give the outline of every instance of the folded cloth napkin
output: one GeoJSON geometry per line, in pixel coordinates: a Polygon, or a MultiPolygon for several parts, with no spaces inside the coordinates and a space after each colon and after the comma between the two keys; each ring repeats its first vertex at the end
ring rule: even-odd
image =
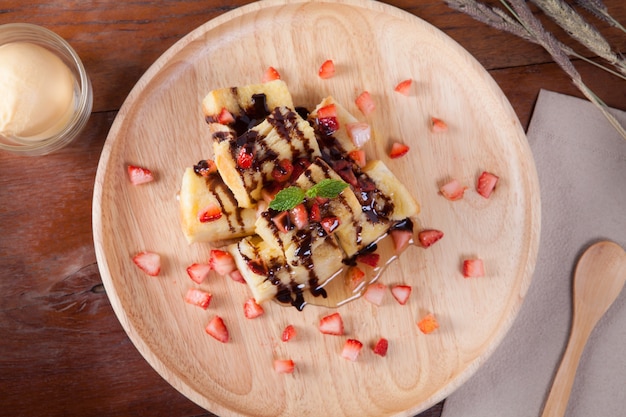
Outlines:
{"type": "MultiPolygon", "coordinates": [[[[442,417],[531,417],[540,416],[569,335],[572,313],[572,280],[576,262],[584,250],[597,240],[610,239],[626,248],[626,139],[621,138],[594,106],[587,101],[547,91],[540,91],[527,135],[535,160],[541,189],[542,225],[538,257],[534,276],[525,300],[511,329],[495,352],[471,378],[445,401],[442,417]]],[[[626,289],[593,330],[581,360],[566,413],[567,417],[584,417],[595,416],[610,417],[626,415],[626,358],[623,353],[626,342],[626,289]]],[[[626,112],[615,110],[613,114],[626,126],[626,112]]]]}

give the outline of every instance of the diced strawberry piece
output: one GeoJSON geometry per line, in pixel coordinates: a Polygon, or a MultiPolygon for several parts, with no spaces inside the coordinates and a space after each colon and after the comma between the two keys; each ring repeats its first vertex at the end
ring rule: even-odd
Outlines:
{"type": "Polygon", "coordinates": [[[318,116],[317,121],[318,126],[323,134],[329,136],[336,132],[339,128],[339,122],[337,117],[326,117],[322,118],[318,116]]]}
{"type": "Polygon", "coordinates": [[[408,230],[399,229],[395,229],[390,232],[390,234],[394,244],[394,248],[397,253],[401,252],[409,246],[413,237],[412,231],[408,230]]]}
{"type": "Polygon", "coordinates": [[[321,212],[320,205],[317,203],[313,203],[310,208],[309,213],[309,218],[311,222],[320,222],[321,220],[321,212]]]}
{"type": "Polygon", "coordinates": [[[251,319],[261,316],[265,312],[262,306],[258,304],[254,298],[249,298],[244,304],[244,314],[246,318],[251,319]]]}
{"type": "Polygon", "coordinates": [[[238,269],[233,271],[229,274],[229,276],[233,281],[246,284],[246,282],[243,276],[239,270],[238,269]]]}
{"type": "Polygon", "coordinates": [[[212,268],[209,264],[194,263],[186,268],[187,273],[192,280],[198,284],[201,284],[208,276],[212,268]]]}
{"type": "Polygon", "coordinates": [[[213,174],[217,173],[217,166],[213,160],[208,159],[206,160],[202,160],[197,163],[194,167],[194,172],[202,177],[207,178],[213,174]]]}
{"type": "Polygon", "coordinates": [[[365,253],[357,256],[356,261],[365,264],[371,267],[376,268],[378,265],[380,258],[380,254],[376,253],[365,253]]]}
{"type": "Polygon", "coordinates": [[[376,107],[375,103],[373,99],[368,91],[364,91],[356,98],[355,102],[360,111],[366,116],[373,112],[376,107]]]}
{"type": "Polygon", "coordinates": [[[385,338],[381,337],[376,343],[373,348],[373,352],[378,355],[383,357],[386,356],[388,348],[388,340],[385,338]]]}
{"type": "Polygon", "coordinates": [[[289,341],[295,337],[297,332],[296,331],[295,327],[292,325],[287,325],[284,329],[282,334],[281,339],[284,343],[289,341]]]}
{"type": "Polygon", "coordinates": [[[408,285],[395,285],[391,287],[391,292],[393,296],[400,305],[405,305],[412,291],[412,287],[408,285]]]}
{"type": "Polygon", "coordinates": [[[482,259],[469,259],[463,261],[463,276],[467,278],[474,277],[483,277],[485,273],[484,269],[484,265],[482,259]]]}
{"type": "Polygon", "coordinates": [[[325,79],[331,78],[334,76],[335,72],[335,68],[334,63],[331,59],[324,61],[324,62],[319,69],[318,74],[320,78],[325,79]]]}
{"type": "Polygon", "coordinates": [[[147,251],[142,251],[133,256],[132,260],[139,268],[147,274],[151,276],[155,276],[159,275],[161,267],[161,262],[159,254],[147,251]]]}
{"type": "Polygon", "coordinates": [[[356,149],[349,152],[348,155],[356,164],[358,167],[362,168],[366,165],[367,161],[366,158],[366,154],[364,150],[360,149],[356,149]]]}
{"type": "Polygon", "coordinates": [[[250,146],[245,145],[241,147],[237,157],[237,166],[243,169],[247,169],[251,168],[255,157],[254,153],[254,149],[250,146]]]}
{"type": "Polygon", "coordinates": [[[453,179],[442,186],[441,185],[440,191],[443,196],[447,199],[451,201],[462,199],[465,191],[467,187],[461,185],[459,181],[455,179],[453,179]]]}
{"type": "Polygon", "coordinates": [[[222,124],[227,125],[231,124],[235,122],[235,118],[234,117],[226,108],[222,108],[220,112],[217,117],[217,119],[218,123],[222,124]]]}
{"type": "Polygon", "coordinates": [[[491,194],[495,188],[498,181],[499,177],[489,172],[485,171],[479,176],[477,182],[476,189],[478,193],[485,198],[489,198],[491,194]]]}
{"type": "Polygon", "coordinates": [[[356,266],[350,266],[346,273],[345,282],[349,289],[354,290],[360,286],[363,282],[365,277],[365,272],[356,266]]]}
{"type": "Polygon", "coordinates": [[[289,159],[281,159],[275,166],[272,171],[271,174],[275,181],[279,183],[285,182],[289,180],[294,170],[293,165],[289,159]]]}
{"type": "Polygon", "coordinates": [[[381,283],[377,282],[369,285],[363,295],[364,298],[371,303],[379,306],[382,304],[386,290],[387,289],[385,285],[381,283]]]}
{"type": "Polygon", "coordinates": [[[147,183],[153,181],[154,177],[152,173],[149,169],[142,167],[132,165],[128,165],[127,170],[128,176],[131,184],[135,185],[139,185],[147,183]]]}
{"type": "Polygon", "coordinates": [[[299,204],[289,211],[290,216],[290,220],[291,220],[298,230],[304,230],[308,225],[309,219],[309,215],[304,204],[299,204]]]}
{"type": "Polygon", "coordinates": [[[295,161],[294,161],[293,165],[294,169],[292,174],[291,177],[295,179],[299,178],[302,173],[308,168],[311,163],[310,161],[305,158],[300,158],[295,161]]]}
{"type": "Polygon", "coordinates": [[[276,181],[272,181],[266,185],[261,191],[262,199],[268,203],[269,203],[274,199],[276,195],[282,188],[284,184],[280,183],[276,181]]]}
{"type": "Polygon", "coordinates": [[[410,89],[412,85],[413,80],[411,79],[406,79],[397,84],[393,91],[395,91],[403,95],[408,96],[410,93],[410,89]]]}
{"type": "Polygon", "coordinates": [[[205,223],[217,220],[222,217],[222,212],[221,207],[217,204],[212,202],[203,209],[199,211],[198,215],[198,219],[201,223],[205,223]]]}
{"type": "Polygon", "coordinates": [[[212,249],[210,253],[209,264],[214,271],[223,276],[228,275],[237,269],[234,259],[231,254],[225,251],[220,250],[216,249],[212,249]]]}
{"type": "Polygon", "coordinates": [[[434,133],[438,133],[447,131],[448,129],[447,123],[440,119],[435,117],[431,117],[431,129],[434,133]]]}
{"type": "Polygon", "coordinates": [[[262,81],[264,83],[276,80],[281,78],[279,73],[274,67],[270,66],[266,70],[263,76],[262,81]]]}
{"type": "Polygon", "coordinates": [[[344,327],[342,318],[340,314],[336,312],[321,318],[319,324],[319,329],[321,333],[331,335],[344,335],[344,327]]]}
{"type": "Polygon", "coordinates": [[[346,128],[347,132],[353,144],[358,148],[360,148],[366,144],[370,140],[371,136],[371,128],[369,124],[365,122],[354,122],[346,124],[346,128]]]}
{"type": "Polygon", "coordinates": [[[274,370],[278,373],[282,374],[283,373],[293,373],[295,369],[295,363],[290,359],[276,359],[273,363],[274,370]]]}
{"type": "Polygon", "coordinates": [[[229,340],[229,334],[222,317],[215,315],[205,328],[205,332],[210,335],[217,340],[223,343],[227,343],[229,340]]]}
{"type": "Polygon", "coordinates": [[[212,296],[210,293],[194,288],[190,288],[187,292],[185,296],[185,302],[194,305],[198,306],[206,310],[209,306],[212,296]]]}
{"type": "Polygon", "coordinates": [[[283,232],[281,233],[286,233],[292,229],[293,227],[291,223],[291,220],[289,216],[289,212],[283,211],[276,214],[273,218],[272,216],[272,221],[276,227],[278,231],[283,232]]]}
{"type": "Polygon", "coordinates": [[[424,317],[417,323],[418,328],[425,334],[429,334],[436,330],[439,326],[439,324],[435,317],[431,312],[424,317]]]}
{"type": "Polygon", "coordinates": [[[325,230],[327,234],[331,234],[340,226],[341,222],[339,218],[335,216],[324,217],[320,222],[321,226],[325,230]]]}
{"type": "Polygon", "coordinates": [[[360,352],[363,346],[361,342],[355,339],[348,339],[345,343],[341,353],[342,357],[353,362],[357,360],[360,352]]]}
{"type": "Polygon", "coordinates": [[[390,158],[394,158],[393,159],[401,157],[408,153],[408,152],[410,148],[405,144],[397,142],[394,142],[391,147],[389,154],[390,158]]]}
{"type": "Polygon", "coordinates": [[[425,248],[431,246],[439,240],[444,236],[443,232],[433,229],[426,229],[418,232],[418,240],[421,246],[425,248]]]}
{"type": "Polygon", "coordinates": [[[322,107],[317,110],[317,118],[319,119],[332,118],[330,117],[336,118],[337,116],[337,112],[336,105],[334,104],[329,104],[327,105],[322,107]]]}

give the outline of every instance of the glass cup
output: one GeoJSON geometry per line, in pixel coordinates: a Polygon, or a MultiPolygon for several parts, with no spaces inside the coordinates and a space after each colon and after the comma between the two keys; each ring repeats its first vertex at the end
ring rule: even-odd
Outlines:
{"type": "MultiPolygon", "coordinates": [[[[74,91],[64,91],[70,98],[66,109],[55,119],[42,121],[51,124],[35,133],[28,132],[28,128],[17,133],[4,128],[10,117],[17,117],[18,110],[12,113],[11,102],[4,109],[8,108],[11,115],[0,114],[0,150],[5,150],[18,154],[35,156],[48,154],[65,146],[74,140],[87,123],[92,110],[93,96],[91,84],[80,58],[69,44],[57,34],[40,26],[23,23],[0,24],[0,52],[3,45],[15,49],[17,43],[29,44],[44,48],[54,54],[69,70],[70,76],[66,77],[68,88],[74,91]]],[[[28,93],[13,95],[21,98],[28,97],[40,107],[45,104],[43,97],[36,97],[40,90],[34,87],[28,93]]],[[[21,117],[28,123],[30,117],[35,118],[38,113],[35,104],[26,116],[21,117]]],[[[0,111],[3,107],[1,100],[8,100],[6,95],[0,94],[0,111]]],[[[58,65],[64,75],[67,71],[58,65]]],[[[24,104],[15,108],[24,108],[24,104]]],[[[0,61],[0,67],[4,64],[0,61]]]]}

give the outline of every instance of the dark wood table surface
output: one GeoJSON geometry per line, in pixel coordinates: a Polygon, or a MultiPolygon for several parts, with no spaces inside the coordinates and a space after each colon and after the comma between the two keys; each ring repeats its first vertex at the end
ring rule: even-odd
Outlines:
{"type": "MultiPolygon", "coordinates": [[[[93,113],[84,132],[75,143],[54,154],[42,157],[23,157],[0,151],[0,416],[213,416],[176,391],[153,370],[134,347],[117,320],[103,287],[96,262],[92,233],[91,213],[93,188],[97,165],[107,134],[126,96],[147,68],[169,47],[191,30],[219,15],[250,2],[242,0],[133,0],[0,0],[0,23],[29,22],[49,28],[68,40],[82,58],[92,81],[94,93],[93,113]]],[[[547,89],[576,96],[582,95],[541,48],[486,26],[450,8],[441,0],[394,0],[386,2],[414,14],[442,30],[466,48],[489,71],[510,101],[524,127],[528,125],[539,90],[547,89]]],[[[626,109],[626,82],[578,61],[577,67],[589,85],[608,105],[626,109]]],[[[626,35],[599,22],[598,27],[618,50],[626,53],[626,35]]],[[[606,0],[605,4],[618,20],[626,24],[626,1],[606,0]]],[[[440,417],[443,402],[419,416],[440,417]]],[[[553,24],[546,22],[547,27],[557,30],[553,24]]],[[[594,55],[577,46],[590,57],[594,55]]]]}

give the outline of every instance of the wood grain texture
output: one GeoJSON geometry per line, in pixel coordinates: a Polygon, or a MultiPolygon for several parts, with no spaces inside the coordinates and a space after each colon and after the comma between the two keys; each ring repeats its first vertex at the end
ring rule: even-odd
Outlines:
{"type": "MultiPolygon", "coordinates": [[[[115,317],[95,264],[95,254],[91,229],[91,203],[97,163],[106,137],[118,109],[139,78],[158,57],[196,26],[250,1],[179,0],[175,2],[157,1],[111,1],[36,0],[21,2],[0,0],[0,24],[23,21],[46,26],[67,38],[84,60],[94,86],[94,113],[85,131],[74,144],[52,155],[32,159],[0,152],[0,335],[0,416],[127,416],[213,416],[175,390],[156,373],[137,351],[115,317]]],[[[509,35],[498,32],[448,8],[439,0],[395,0],[386,2],[406,10],[435,25],[462,45],[491,73],[506,95],[524,127],[528,124],[540,87],[581,97],[569,80],[539,47],[521,42],[509,35]]],[[[614,77],[583,65],[583,77],[608,104],[623,109],[626,102],[626,87],[614,77]]],[[[606,4],[618,21],[626,22],[626,4],[620,0],[605,0],[606,4]]],[[[616,31],[598,24],[622,52],[626,51],[625,38],[616,31]]],[[[438,417],[442,411],[440,403],[419,417],[438,417]]]]}
{"type": "Polygon", "coordinates": [[[398,10],[369,2],[313,3],[271,1],[243,8],[208,23],[177,43],[152,66],[130,94],[108,136],[97,175],[94,202],[94,234],[98,262],[105,287],[120,322],[145,358],[165,379],[198,404],[221,415],[287,416],[294,415],[412,415],[438,403],[470,376],[504,336],[523,299],[534,267],[540,227],[539,192],[533,161],[520,125],[504,96],[481,66],[454,42],[428,24],[398,10]],[[346,338],[323,337],[316,329],[318,319],[332,310],[309,307],[301,313],[268,302],[264,318],[252,321],[244,319],[241,307],[249,294],[246,287],[214,276],[203,287],[214,295],[216,307],[205,313],[181,302],[190,284],[183,274],[187,265],[206,259],[209,245],[188,245],[180,231],[176,195],[184,168],[213,154],[199,104],[209,89],[258,82],[268,65],[277,67],[290,87],[296,104],[311,108],[329,93],[356,114],[354,99],[361,89],[369,89],[379,106],[369,121],[378,137],[365,148],[371,158],[383,159],[424,206],[420,226],[444,229],[447,239],[429,250],[410,250],[384,274],[383,283],[410,283],[418,293],[407,308],[390,301],[378,309],[361,299],[340,310],[346,323],[348,337],[358,338],[368,345],[384,334],[392,342],[392,353],[382,361],[365,352],[357,364],[348,363],[338,354],[346,338]],[[130,258],[142,249],[160,253],[165,265],[158,279],[149,279],[134,266],[130,258]],[[497,194],[487,201],[471,191],[482,169],[502,176],[497,194]],[[207,337],[202,330],[216,313],[225,319],[233,340],[224,346],[207,337]],[[463,202],[451,203],[438,195],[438,186],[455,177],[471,188],[463,202]],[[464,280],[459,267],[464,257],[484,257],[489,274],[482,280],[464,280]],[[158,181],[142,187],[131,186],[124,172],[128,163],[151,167],[158,181]],[[418,332],[416,322],[429,311],[439,316],[442,330],[428,337],[418,332]],[[392,142],[401,139],[414,149],[409,157],[391,162],[386,155],[392,142]],[[272,359],[291,357],[299,368],[292,378],[274,373],[272,359]],[[339,69],[333,80],[318,79],[317,67],[330,56],[339,69]],[[405,77],[416,79],[415,93],[408,98],[393,93],[393,87],[405,77]],[[303,334],[287,346],[279,342],[284,323],[294,324],[303,334]],[[449,132],[432,134],[428,122],[433,115],[448,121],[449,132]]]}

